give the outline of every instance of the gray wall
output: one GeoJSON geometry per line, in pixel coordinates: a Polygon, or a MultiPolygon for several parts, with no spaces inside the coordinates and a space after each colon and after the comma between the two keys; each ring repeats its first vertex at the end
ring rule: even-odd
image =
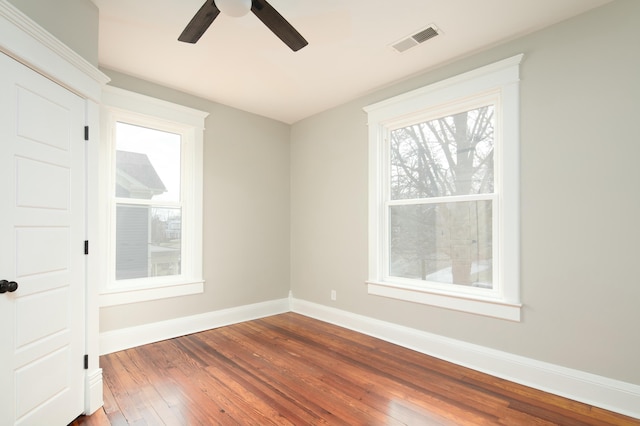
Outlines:
{"type": "Polygon", "coordinates": [[[640,251],[640,194],[640,141],[637,122],[640,106],[640,1],[618,0],[609,5],[544,30],[431,71],[293,125],[291,139],[291,224],[292,242],[291,287],[295,297],[468,342],[640,385],[640,331],[640,282],[638,266],[640,251]],[[367,126],[363,106],[520,53],[525,53],[521,76],[521,292],[524,305],[522,322],[517,323],[368,295],[364,283],[367,277],[367,126]],[[330,302],[330,289],[337,290],[337,302],[330,302]]]}
{"type": "Polygon", "coordinates": [[[98,28],[99,12],[97,7],[90,0],[7,0],[12,4],[53,35],[93,65],[98,67],[98,28]]]}
{"type": "Polygon", "coordinates": [[[287,297],[290,288],[289,271],[289,198],[289,148],[290,126],[276,121],[211,102],[147,82],[107,69],[102,69],[111,79],[111,85],[209,112],[205,123],[204,144],[204,245],[203,249],[205,288],[204,294],[103,308],[100,315],[100,331],[106,331],[287,297]]]}

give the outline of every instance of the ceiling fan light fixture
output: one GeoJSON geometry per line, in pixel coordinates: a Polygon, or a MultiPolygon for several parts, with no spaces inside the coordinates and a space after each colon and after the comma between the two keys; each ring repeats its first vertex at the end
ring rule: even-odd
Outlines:
{"type": "Polygon", "coordinates": [[[251,9],[252,4],[252,0],[214,0],[216,7],[223,13],[228,16],[235,17],[240,17],[246,15],[251,9]]]}

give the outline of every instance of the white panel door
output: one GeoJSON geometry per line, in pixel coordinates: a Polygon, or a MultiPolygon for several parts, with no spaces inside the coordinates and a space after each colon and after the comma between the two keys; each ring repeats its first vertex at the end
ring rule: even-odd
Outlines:
{"type": "Polygon", "coordinates": [[[82,413],[84,405],[84,355],[85,287],[84,246],[85,224],[85,149],[83,137],[85,102],[79,97],[0,52],[0,281],[0,421],[0,425],[65,425],[82,413]]]}

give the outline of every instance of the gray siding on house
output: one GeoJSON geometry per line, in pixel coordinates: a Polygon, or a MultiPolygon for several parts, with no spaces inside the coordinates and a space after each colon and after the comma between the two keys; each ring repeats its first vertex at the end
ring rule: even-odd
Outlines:
{"type": "Polygon", "coordinates": [[[146,206],[127,206],[117,205],[116,220],[117,225],[116,230],[116,280],[126,279],[144,278],[149,276],[149,230],[150,208],[146,206]]]}

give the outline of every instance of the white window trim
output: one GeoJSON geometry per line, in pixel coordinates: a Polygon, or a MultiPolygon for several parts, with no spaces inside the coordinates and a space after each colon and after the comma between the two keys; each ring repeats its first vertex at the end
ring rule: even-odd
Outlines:
{"type": "Polygon", "coordinates": [[[519,171],[519,65],[523,58],[521,54],[363,108],[368,113],[369,136],[369,277],[367,281],[369,294],[387,297],[520,322],[521,307],[519,286],[520,276],[519,171]],[[402,122],[410,123],[418,116],[424,116],[430,109],[446,110],[450,104],[454,109],[461,102],[470,101],[491,92],[496,92],[501,100],[500,123],[496,129],[501,135],[502,144],[495,162],[502,168],[495,182],[499,213],[497,234],[498,244],[497,256],[498,268],[496,292],[485,294],[428,288],[385,278],[384,263],[385,226],[384,219],[385,158],[385,136],[391,127],[398,127],[402,122]]]}
{"type": "Polygon", "coordinates": [[[104,204],[101,209],[100,250],[107,266],[103,270],[100,295],[100,306],[109,306],[202,293],[204,288],[202,257],[203,161],[203,141],[204,121],[209,113],[110,86],[103,88],[101,115],[101,159],[100,176],[104,179],[101,188],[101,200],[104,204]],[[153,278],[142,280],[124,280],[116,284],[115,278],[113,252],[113,235],[115,224],[111,223],[113,216],[111,212],[112,206],[114,175],[112,164],[113,153],[112,136],[115,121],[127,121],[127,117],[138,117],[141,123],[147,120],[160,120],[166,123],[166,128],[187,135],[185,143],[193,144],[192,155],[183,155],[181,167],[184,173],[189,173],[192,184],[182,186],[185,207],[183,213],[185,218],[183,258],[191,260],[184,263],[181,275],[162,279],[153,278]]]}

